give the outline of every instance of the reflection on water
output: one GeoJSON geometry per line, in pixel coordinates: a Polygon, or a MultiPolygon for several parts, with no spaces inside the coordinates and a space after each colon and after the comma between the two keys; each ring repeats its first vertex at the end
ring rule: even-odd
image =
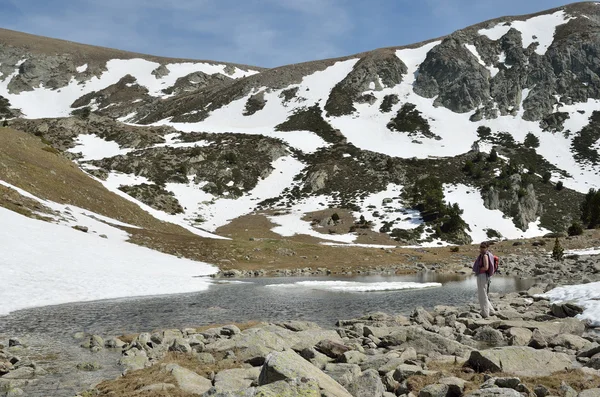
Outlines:
{"type": "MultiPolygon", "coordinates": [[[[78,343],[71,338],[74,333],[81,331],[108,336],[170,328],[180,328],[217,323],[242,322],[254,320],[266,321],[297,320],[313,321],[325,327],[333,327],[336,320],[353,318],[372,312],[381,311],[393,314],[408,314],[417,306],[431,308],[437,305],[463,305],[476,301],[476,281],[473,277],[425,273],[416,275],[392,277],[374,276],[346,278],[266,278],[245,280],[241,283],[215,284],[206,291],[179,295],[121,299],[69,304],[24,310],[0,318],[0,341],[12,336],[19,336],[28,341],[38,356],[61,353],[55,371],[25,392],[31,396],[60,396],[69,395],[103,379],[116,377],[121,369],[115,365],[118,357],[115,353],[105,352],[93,355],[77,347],[78,343]],[[293,284],[308,280],[331,281],[340,280],[364,283],[397,283],[401,282],[442,283],[442,287],[412,290],[369,292],[346,292],[306,287],[282,288],[266,288],[270,284],[293,284]],[[101,362],[103,369],[96,373],[77,372],[75,364],[86,361],[101,362]]],[[[528,289],[535,281],[496,276],[492,280],[491,292],[510,292],[528,289]]]]}
{"type": "MultiPolygon", "coordinates": [[[[202,292],[177,295],[121,299],[69,304],[24,310],[0,319],[0,332],[11,330],[16,333],[31,332],[58,335],[68,335],[80,331],[103,334],[116,334],[145,331],[155,329],[204,325],[213,323],[238,322],[253,320],[269,321],[298,319],[316,322],[323,326],[333,326],[336,320],[351,318],[375,311],[404,314],[408,313],[417,305],[431,308],[436,305],[462,305],[476,301],[476,278],[457,275],[442,275],[434,273],[423,273],[416,275],[392,277],[382,276],[371,276],[347,278],[266,278],[243,280],[247,283],[217,284],[202,292]],[[309,280],[332,281],[341,280],[365,283],[396,283],[400,282],[441,283],[443,287],[418,290],[367,292],[343,292],[324,289],[298,288],[264,288],[271,284],[292,284],[309,280]]],[[[496,276],[492,280],[491,292],[509,292],[527,289],[533,284],[532,280],[496,276]]]]}

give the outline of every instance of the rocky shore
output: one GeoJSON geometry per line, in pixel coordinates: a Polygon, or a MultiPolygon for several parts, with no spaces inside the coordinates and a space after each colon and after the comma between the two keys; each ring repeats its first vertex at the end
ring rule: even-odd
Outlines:
{"type": "MultiPolygon", "coordinates": [[[[552,260],[548,254],[541,252],[538,256],[510,254],[501,258],[499,275],[512,276],[531,279],[536,279],[549,284],[579,284],[600,281],[600,255],[568,255],[561,261],[552,260]]],[[[389,266],[367,266],[355,268],[344,272],[333,273],[330,269],[322,268],[275,269],[241,270],[236,269],[222,270],[212,276],[217,279],[228,278],[277,277],[300,277],[341,275],[345,276],[356,275],[390,275],[416,273],[425,271],[466,275],[471,274],[472,259],[465,256],[462,265],[439,263],[428,264],[419,262],[389,266]]]]}
{"type": "MultiPolygon", "coordinates": [[[[80,396],[212,396],[225,397],[244,396],[413,397],[496,396],[535,397],[585,397],[600,396],[600,333],[574,317],[583,309],[572,303],[553,304],[541,295],[549,288],[549,284],[538,284],[527,291],[500,296],[492,294],[496,315],[482,319],[475,304],[465,307],[437,306],[429,311],[417,306],[409,317],[377,313],[354,319],[338,321],[334,329],[326,329],[312,323],[297,321],[252,324],[245,327],[231,325],[200,329],[176,329],[125,337],[112,337],[105,339],[98,335],[76,334],[82,349],[120,351],[124,377],[101,383],[80,396]]],[[[2,374],[0,381],[5,390],[1,396],[20,396],[16,380],[22,373],[35,374],[35,365],[18,362],[4,349],[0,354],[2,374]]]]}

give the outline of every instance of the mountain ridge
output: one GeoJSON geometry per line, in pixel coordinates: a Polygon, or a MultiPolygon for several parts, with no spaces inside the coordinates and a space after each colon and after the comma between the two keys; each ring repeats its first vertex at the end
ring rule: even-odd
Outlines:
{"type": "Polygon", "coordinates": [[[497,18],[462,29],[443,37],[405,46],[387,47],[338,58],[305,62],[263,70],[244,70],[221,63],[161,63],[146,59],[111,60],[90,70],[56,58],[26,57],[0,45],[0,91],[13,115],[25,116],[7,121],[11,126],[43,137],[114,191],[125,192],[175,223],[213,232],[251,213],[267,217],[281,236],[307,235],[335,243],[368,243],[368,237],[408,245],[463,243],[495,236],[514,238],[562,231],[580,217],[579,208],[569,208],[563,201],[580,201],[588,188],[599,187],[595,125],[600,107],[600,69],[593,59],[600,52],[600,5],[586,1],[527,15],[497,18]],[[355,219],[342,227],[333,219],[337,211],[355,219]],[[425,180],[430,191],[420,189],[425,180]]]}

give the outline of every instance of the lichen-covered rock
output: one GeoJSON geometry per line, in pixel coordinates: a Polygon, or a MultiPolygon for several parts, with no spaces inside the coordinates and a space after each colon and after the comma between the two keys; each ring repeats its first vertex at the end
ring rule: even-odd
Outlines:
{"type": "Polygon", "coordinates": [[[492,349],[472,352],[468,362],[469,366],[479,372],[502,372],[519,376],[549,376],[556,372],[562,371],[571,367],[572,363],[570,359],[566,354],[556,353],[546,350],[538,350],[528,347],[503,347],[492,349]],[[545,364],[542,366],[538,365],[541,361],[545,364]]]}
{"type": "Polygon", "coordinates": [[[293,351],[289,350],[282,352],[275,352],[269,355],[263,367],[258,380],[259,385],[265,385],[282,380],[289,380],[299,378],[311,378],[316,380],[319,386],[324,392],[334,396],[345,397],[351,397],[351,394],[329,376],[305,360],[293,351]]]}
{"type": "Polygon", "coordinates": [[[182,367],[176,364],[168,364],[165,368],[166,371],[174,377],[179,388],[183,391],[192,394],[201,395],[209,390],[212,386],[212,382],[207,379],[188,369],[182,367]]]}

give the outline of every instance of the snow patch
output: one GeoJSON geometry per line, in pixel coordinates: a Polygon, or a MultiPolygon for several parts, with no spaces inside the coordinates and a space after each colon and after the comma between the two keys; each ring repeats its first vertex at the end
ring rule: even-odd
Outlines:
{"type": "Polygon", "coordinates": [[[196,276],[206,276],[216,272],[217,268],[205,263],[182,259],[121,241],[105,239],[58,225],[28,218],[0,207],[0,224],[12,226],[0,228],[0,271],[5,279],[10,281],[10,288],[0,288],[0,315],[5,315],[13,311],[33,307],[84,301],[139,296],[184,293],[206,290],[211,281],[196,276]]]}
{"type": "Polygon", "coordinates": [[[274,169],[268,177],[259,181],[253,190],[236,199],[222,198],[217,198],[201,189],[202,185],[198,185],[192,182],[186,184],[170,183],[166,184],[166,189],[172,192],[186,210],[184,214],[174,215],[182,223],[193,221],[193,219],[200,218],[204,221],[199,223],[202,228],[212,232],[218,228],[227,224],[233,219],[251,213],[261,201],[278,196],[293,182],[293,178],[304,168],[304,164],[290,156],[277,159],[272,165],[274,169]]]}
{"type": "Polygon", "coordinates": [[[460,208],[464,211],[462,218],[470,227],[472,230],[467,232],[474,242],[485,241],[489,239],[486,232],[489,229],[493,229],[499,232],[503,237],[511,239],[524,238],[531,238],[546,235],[549,231],[539,226],[539,221],[534,223],[530,224],[526,232],[524,232],[516,227],[511,218],[505,218],[504,214],[499,210],[490,210],[485,207],[480,192],[476,189],[462,184],[460,185],[444,185],[444,193],[446,201],[452,203],[459,203],[460,208]]]}
{"type": "Polygon", "coordinates": [[[331,199],[326,196],[313,196],[302,199],[297,203],[293,205],[286,214],[267,217],[271,222],[279,226],[273,228],[272,231],[284,237],[290,237],[296,235],[307,235],[321,239],[343,243],[351,243],[355,241],[357,237],[355,234],[327,234],[327,230],[319,226],[314,226],[318,229],[324,229],[322,234],[312,226],[310,221],[301,219],[308,213],[324,210],[329,208],[327,204],[331,199]]]}
{"type": "Polygon", "coordinates": [[[545,55],[549,46],[553,43],[555,31],[557,27],[568,22],[573,17],[567,17],[564,11],[562,10],[551,14],[534,17],[524,21],[514,21],[510,23],[501,23],[492,28],[479,30],[478,33],[496,41],[502,37],[513,27],[521,32],[523,44],[523,48],[528,48],[532,43],[537,42],[536,54],[545,55]]]}
{"type": "Polygon", "coordinates": [[[76,71],[79,73],[84,73],[88,68],[88,64],[83,64],[85,65],[82,65],[76,68],[76,71]]]}
{"type": "Polygon", "coordinates": [[[584,308],[584,312],[576,318],[589,321],[593,327],[600,327],[600,282],[585,284],[559,287],[544,294],[542,296],[549,299],[553,303],[557,303],[573,301],[584,308]]]}
{"type": "Polygon", "coordinates": [[[117,142],[111,141],[107,141],[93,134],[82,134],[77,137],[76,144],[73,148],[68,149],[68,152],[75,153],[81,153],[83,157],[82,161],[99,160],[120,155],[124,155],[130,152],[132,149],[122,149],[117,142]]]}
{"type": "Polygon", "coordinates": [[[271,288],[304,288],[337,292],[377,292],[386,291],[409,290],[440,287],[443,285],[439,283],[394,282],[377,282],[371,283],[363,282],[341,281],[302,281],[291,284],[271,284],[265,286],[271,288]]]}

